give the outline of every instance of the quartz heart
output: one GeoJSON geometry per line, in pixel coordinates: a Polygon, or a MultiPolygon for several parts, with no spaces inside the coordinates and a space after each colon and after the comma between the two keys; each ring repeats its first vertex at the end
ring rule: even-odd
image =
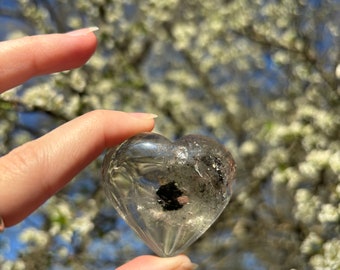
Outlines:
{"type": "Polygon", "coordinates": [[[120,146],[109,149],[104,159],[103,168],[103,185],[107,196],[120,215],[138,235],[157,255],[166,257],[175,255],[182,252],[205,232],[217,218],[228,204],[231,194],[231,185],[236,169],[235,163],[230,153],[219,143],[207,137],[198,135],[186,135],[174,143],[159,134],[151,133],[142,133],[123,142],[120,146]]]}

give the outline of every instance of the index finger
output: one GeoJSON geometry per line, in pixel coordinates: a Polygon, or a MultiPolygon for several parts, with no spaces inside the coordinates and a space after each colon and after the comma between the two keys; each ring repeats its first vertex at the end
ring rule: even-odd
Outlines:
{"type": "Polygon", "coordinates": [[[97,44],[96,37],[92,32],[96,30],[96,27],[91,27],[64,34],[55,34],[31,36],[7,41],[0,42],[0,93],[24,82],[34,76],[62,71],[72,69],[80,66],[84,64],[94,52],[97,44]]]}

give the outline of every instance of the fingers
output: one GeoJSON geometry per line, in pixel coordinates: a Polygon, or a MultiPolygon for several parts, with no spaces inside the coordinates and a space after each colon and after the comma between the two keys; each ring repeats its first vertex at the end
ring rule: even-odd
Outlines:
{"type": "Polygon", "coordinates": [[[0,42],[0,93],[22,83],[30,78],[34,76],[62,71],[72,69],[80,66],[84,64],[94,52],[96,47],[96,36],[91,32],[97,28],[88,28],[65,34],[56,34],[32,36],[14,40],[0,42]]]}
{"type": "Polygon", "coordinates": [[[15,224],[20,221],[38,207],[48,198],[60,189],[69,181],[81,170],[93,160],[106,148],[110,146],[115,145],[136,134],[145,131],[150,131],[154,124],[153,115],[145,114],[131,114],[114,111],[105,111],[101,110],[88,113],[67,123],[38,139],[27,143],[15,149],[7,155],[0,159],[0,214],[3,218],[7,227],[15,224]]]}
{"type": "Polygon", "coordinates": [[[143,270],[192,270],[197,269],[197,265],[192,263],[187,256],[183,255],[178,256],[169,258],[161,258],[153,256],[141,256],[136,258],[120,267],[117,268],[117,270],[136,270],[134,269],[143,270]]]}

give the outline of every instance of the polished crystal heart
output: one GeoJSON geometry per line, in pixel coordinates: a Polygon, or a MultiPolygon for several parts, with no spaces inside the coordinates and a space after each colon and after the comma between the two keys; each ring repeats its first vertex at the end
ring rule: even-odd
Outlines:
{"type": "Polygon", "coordinates": [[[231,195],[231,184],[235,174],[236,166],[231,154],[219,143],[207,137],[198,135],[188,135],[173,143],[161,135],[153,133],[142,133],[129,139],[117,147],[109,149],[105,157],[103,167],[103,183],[106,195],[121,216],[139,236],[157,255],[166,257],[175,255],[182,252],[208,229],[222,212],[228,203],[231,195]]]}

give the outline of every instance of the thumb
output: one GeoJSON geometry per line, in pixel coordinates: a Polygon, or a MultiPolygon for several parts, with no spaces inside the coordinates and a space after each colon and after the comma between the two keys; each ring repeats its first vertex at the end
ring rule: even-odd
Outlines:
{"type": "Polygon", "coordinates": [[[137,270],[135,269],[142,270],[192,270],[197,269],[197,265],[192,263],[188,257],[184,255],[180,255],[175,257],[165,258],[161,258],[154,256],[149,255],[145,255],[136,258],[128,262],[122,266],[117,268],[117,270],[137,270]]]}

